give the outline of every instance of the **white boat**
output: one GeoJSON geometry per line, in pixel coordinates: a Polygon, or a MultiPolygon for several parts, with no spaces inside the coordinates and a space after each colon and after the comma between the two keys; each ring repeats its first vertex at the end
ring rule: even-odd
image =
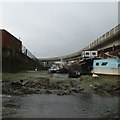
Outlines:
{"type": "Polygon", "coordinates": [[[102,75],[111,75],[120,76],[120,58],[110,58],[108,59],[104,59],[94,60],[93,63],[93,68],[92,72],[93,74],[102,75]]]}

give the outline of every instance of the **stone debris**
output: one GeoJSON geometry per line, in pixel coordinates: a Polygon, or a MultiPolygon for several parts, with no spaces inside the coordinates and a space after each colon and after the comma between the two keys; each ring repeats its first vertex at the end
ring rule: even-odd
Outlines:
{"type": "MultiPolygon", "coordinates": [[[[96,82],[100,82],[99,78],[97,79],[95,79],[91,76],[82,76],[78,79],[71,79],[59,80],[55,80],[53,81],[46,77],[36,77],[36,79],[34,79],[32,77],[28,79],[22,79],[14,80],[11,78],[3,78],[2,85],[2,93],[5,94],[56,94],[61,96],[66,95],[78,94],[82,92],[95,93],[110,95],[116,95],[120,93],[120,84],[117,85],[115,84],[102,83],[96,84],[96,82]],[[33,80],[29,80],[29,79],[33,79],[33,80]]],[[[117,81],[118,83],[120,82],[118,81],[117,81]]]]}

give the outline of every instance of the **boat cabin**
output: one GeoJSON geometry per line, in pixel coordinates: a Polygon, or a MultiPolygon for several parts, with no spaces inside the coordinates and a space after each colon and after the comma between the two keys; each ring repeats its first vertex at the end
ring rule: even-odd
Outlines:
{"type": "Polygon", "coordinates": [[[82,54],[82,58],[93,58],[98,56],[98,51],[83,51],[82,54]]]}

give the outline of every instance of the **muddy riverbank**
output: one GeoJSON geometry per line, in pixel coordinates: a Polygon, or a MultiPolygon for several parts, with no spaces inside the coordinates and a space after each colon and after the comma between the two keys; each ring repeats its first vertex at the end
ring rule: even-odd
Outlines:
{"type": "Polygon", "coordinates": [[[118,77],[102,76],[101,76],[97,78],[94,78],[91,76],[90,75],[82,76],[79,78],[68,78],[68,75],[66,74],[49,74],[48,71],[28,71],[22,73],[12,74],[4,73],[2,76],[2,93],[5,94],[45,94],[49,94],[66,95],[70,95],[82,93],[93,93],[107,95],[111,96],[112,95],[118,95],[120,92],[120,79],[119,81],[118,77]]]}

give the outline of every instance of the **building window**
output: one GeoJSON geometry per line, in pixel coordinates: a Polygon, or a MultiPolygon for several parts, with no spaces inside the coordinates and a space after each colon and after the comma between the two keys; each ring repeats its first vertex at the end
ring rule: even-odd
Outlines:
{"type": "Polygon", "coordinates": [[[96,66],[99,66],[99,63],[96,63],[96,66]]]}
{"type": "Polygon", "coordinates": [[[108,62],[104,62],[100,65],[105,66],[109,63],[108,62]]]}

